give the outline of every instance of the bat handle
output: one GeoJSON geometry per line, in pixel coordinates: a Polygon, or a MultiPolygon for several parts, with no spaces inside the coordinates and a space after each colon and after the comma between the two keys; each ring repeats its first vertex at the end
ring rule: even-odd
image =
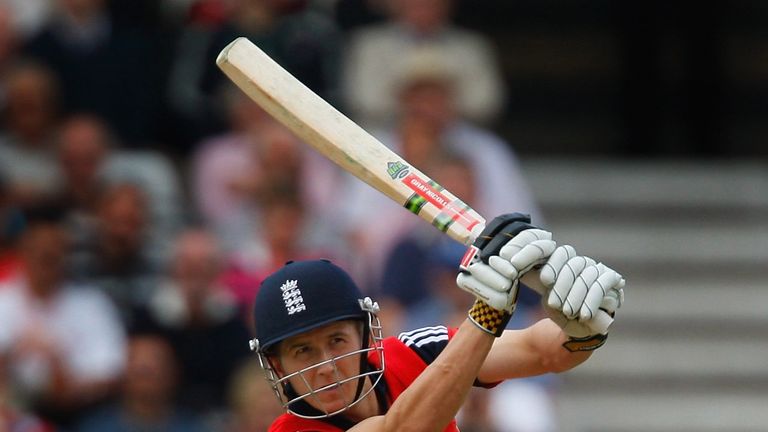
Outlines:
{"type": "Polygon", "coordinates": [[[525,285],[542,296],[545,296],[547,293],[547,288],[541,283],[540,278],[540,268],[534,269],[528,272],[521,277],[520,281],[525,285]]]}

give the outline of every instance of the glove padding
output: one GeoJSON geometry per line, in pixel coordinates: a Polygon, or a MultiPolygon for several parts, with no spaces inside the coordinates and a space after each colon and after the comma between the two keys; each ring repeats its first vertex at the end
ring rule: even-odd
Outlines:
{"type": "Polygon", "coordinates": [[[520,232],[505,243],[501,248],[498,255],[491,255],[487,257],[487,263],[478,259],[467,266],[465,271],[461,272],[457,277],[457,285],[462,289],[474,295],[491,307],[498,310],[513,313],[516,305],[519,281],[522,276],[531,270],[544,264],[556,248],[556,244],[553,240],[550,232],[536,228],[529,228],[520,232]]]}
{"type": "MultiPolygon", "coordinates": [[[[616,310],[623,304],[625,280],[621,275],[612,269],[587,257],[578,255],[573,247],[566,245],[557,248],[541,270],[540,275],[541,282],[548,288],[548,294],[542,297],[542,303],[550,318],[560,326],[566,334],[575,340],[584,341],[602,334],[600,341],[604,342],[616,310]]],[[[599,344],[588,349],[593,349],[603,344],[599,344]]]]}

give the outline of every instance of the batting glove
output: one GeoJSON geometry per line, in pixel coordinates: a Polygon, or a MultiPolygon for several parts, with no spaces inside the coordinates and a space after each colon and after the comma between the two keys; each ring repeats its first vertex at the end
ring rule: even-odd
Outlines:
{"type": "Polygon", "coordinates": [[[520,278],[528,272],[543,265],[555,249],[556,245],[551,239],[552,235],[547,231],[539,229],[530,224],[530,217],[515,212],[495,218],[481,234],[462,260],[462,270],[457,277],[457,285],[462,289],[474,295],[477,299],[468,316],[482,329],[497,336],[501,335],[516,306],[520,278]]]}
{"type": "Polygon", "coordinates": [[[593,350],[603,345],[607,339],[608,331],[616,311],[623,304],[625,280],[621,274],[591,258],[578,255],[573,247],[566,245],[557,248],[541,270],[540,278],[543,285],[548,288],[547,294],[542,297],[542,303],[550,318],[561,327],[570,338],[563,346],[570,351],[582,351],[593,350]]]}

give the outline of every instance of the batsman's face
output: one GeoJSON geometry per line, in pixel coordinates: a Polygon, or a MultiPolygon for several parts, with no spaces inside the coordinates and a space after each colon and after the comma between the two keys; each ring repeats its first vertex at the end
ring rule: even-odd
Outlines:
{"type": "Polygon", "coordinates": [[[282,376],[306,369],[303,373],[298,374],[290,379],[291,385],[299,395],[316,392],[314,396],[310,395],[305,400],[314,407],[324,412],[333,412],[343,408],[353,401],[358,381],[354,379],[339,385],[335,383],[358,375],[360,370],[360,355],[346,355],[361,349],[361,334],[360,323],[353,321],[339,321],[285,340],[280,344],[278,372],[282,376]],[[327,386],[331,387],[321,391],[316,391],[327,386]]]}

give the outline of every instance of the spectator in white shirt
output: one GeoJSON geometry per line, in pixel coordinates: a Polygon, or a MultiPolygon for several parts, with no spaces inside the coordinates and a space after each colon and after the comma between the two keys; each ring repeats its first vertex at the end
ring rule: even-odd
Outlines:
{"type": "Polygon", "coordinates": [[[108,299],[96,291],[66,283],[64,271],[68,247],[68,239],[59,219],[61,213],[52,209],[27,212],[26,227],[21,240],[21,255],[24,266],[23,273],[0,290],[0,356],[5,356],[14,392],[40,413],[61,425],[75,419],[82,409],[100,401],[112,393],[124,361],[125,337],[116,312],[108,299]]]}

